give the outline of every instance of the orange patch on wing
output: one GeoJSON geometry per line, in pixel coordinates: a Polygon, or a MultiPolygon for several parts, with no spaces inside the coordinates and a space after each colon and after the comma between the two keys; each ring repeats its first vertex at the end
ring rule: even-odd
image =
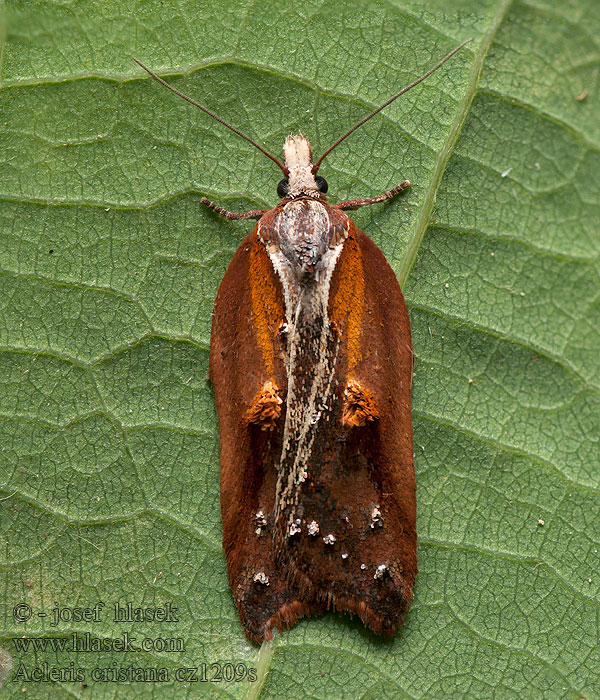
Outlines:
{"type": "Polygon", "coordinates": [[[256,333],[257,342],[262,354],[268,376],[273,376],[275,367],[274,350],[279,326],[285,316],[281,305],[279,292],[276,285],[277,277],[264,246],[255,244],[251,252],[249,272],[249,281],[253,316],[252,324],[256,333]]]}
{"type": "Polygon", "coordinates": [[[282,401],[278,387],[271,381],[267,381],[257,395],[247,413],[247,418],[249,422],[257,424],[261,426],[261,430],[273,430],[281,413],[281,407],[282,401]]]}
{"type": "Polygon", "coordinates": [[[379,419],[380,415],[373,393],[368,389],[355,380],[350,380],[345,391],[342,421],[343,425],[347,427],[361,427],[367,424],[367,422],[379,419]]]}
{"type": "Polygon", "coordinates": [[[349,237],[346,241],[338,264],[339,268],[339,286],[335,297],[332,301],[332,321],[342,328],[347,341],[348,363],[348,371],[352,370],[361,359],[361,331],[364,303],[365,282],[361,251],[356,241],[352,236],[354,227],[352,223],[349,237]]]}

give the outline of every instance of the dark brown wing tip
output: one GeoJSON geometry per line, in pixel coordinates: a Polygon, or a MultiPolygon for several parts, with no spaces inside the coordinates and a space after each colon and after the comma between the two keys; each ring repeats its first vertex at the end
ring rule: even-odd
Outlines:
{"type": "Polygon", "coordinates": [[[272,641],[275,628],[281,632],[285,629],[289,629],[302,618],[315,616],[323,614],[329,608],[340,614],[347,614],[352,618],[355,614],[367,628],[377,636],[388,637],[393,637],[403,625],[405,621],[404,617],[409,608],[412,597],[412,589],[407,588],[404,605],[398,609],[397,614],[393,616],[378,614],[363,600],[350,597],[328,597],[327,601],[308,601],[295,600],[285,604],[258,629],[247,616],[242,620],[247,638],[254,643],[260,644],[265,641],[272,641]]]}
{"type": "Polygon", "coordinates": [[[340,598],[335,601],[333,606],[335,611],[341,613],[348,613],[352,618],[355,614],[367,628],[377,636],[392,637],[404,623],[404,613],[407,611],[408,605],[397,613],[396,617],[386,617],[376,613],[363,601],[357,601],[353,599],[346,598],[342,599],[340,598]]]}
{"type": "Polygon", "coordinates": [[[324,608],[318,604],[295,600],[285,604],[258,629],[256,627],[251,619],[246,616],[242,621],[247,637],[250,641],[260,644],[264,641],[271,641],[273,638],[274,629],[281,631],[291,628],[298,620],[304,617],[310,617],[323,612],[324,608]]]}

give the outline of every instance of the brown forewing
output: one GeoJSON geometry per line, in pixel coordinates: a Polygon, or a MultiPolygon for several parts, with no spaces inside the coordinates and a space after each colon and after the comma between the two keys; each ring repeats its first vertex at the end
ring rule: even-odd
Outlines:
{"type": "Polygon", "coordinates": [[[214,306],[210,350],[210,377],[213,384],[219,420],[221,477],[221,510],[223,526],[223,545],[225,550],[229,583],[247,635],[259,643],[264,637],[267,622],[296,597],[284,577],[275,574],[270,516],[273,511],[278,452],[281,444],[282,420],[277,421],[274,431],[265,431],[247,420],[247,412],[266,381],[273,380],[281,387],[285,388],[285,372],[280,354],[278,329],[285,317],[281,286],[272,272],[272,267],[263,244],[258,242],[256,229],[240,245],[220,285],[214,306]],[[269,359],[264,360],[269,348],[260,347],[266,333],[270,333],[270,356],[273,365],[268,369],[269,359]],[[261,571],[268,577],[268,585],[253,581],[261,571]],[[268,523],[263,528],[257,515],[262,510],[268,523]],[[263,271],[270,272],[265,278],[260,276],[263,271]]]}

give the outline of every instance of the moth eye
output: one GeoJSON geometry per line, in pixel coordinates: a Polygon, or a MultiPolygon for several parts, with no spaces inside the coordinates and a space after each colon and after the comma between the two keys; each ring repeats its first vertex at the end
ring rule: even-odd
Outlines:
{"type": "Polygon", "coordinates": [[[317,186],[320,192],[325,193],[327,193],[328,189],[328,184],[326,180],[322,177],[317,175],[315,179],[316,181],[317,186]]]}
{"type": "Polygon", "coordinates": [[[277,194],[282,198],[283,198],[288,194],[289,190],[289,182],[287,178],[284,178],[278,183],[277,188],[277,194]]]}

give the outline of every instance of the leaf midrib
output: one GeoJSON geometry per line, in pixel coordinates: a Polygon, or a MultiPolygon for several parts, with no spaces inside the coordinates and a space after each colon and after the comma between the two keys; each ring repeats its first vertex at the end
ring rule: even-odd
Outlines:
{"type": "Polygon", "coordinates": [[[484,61],[491,45],[513,0],[503,0],[488,31],[475,54],[467,89],[458,109],[446,139],[437,158],[429,185],[415,225],[405,258],[398,273],[398,279],[401,287],[404,287],[417,256],[426,231],[429,226],[439,186],[446,169],[449,159],[453,152],[467,118],[480,81],[484,61]]]}

